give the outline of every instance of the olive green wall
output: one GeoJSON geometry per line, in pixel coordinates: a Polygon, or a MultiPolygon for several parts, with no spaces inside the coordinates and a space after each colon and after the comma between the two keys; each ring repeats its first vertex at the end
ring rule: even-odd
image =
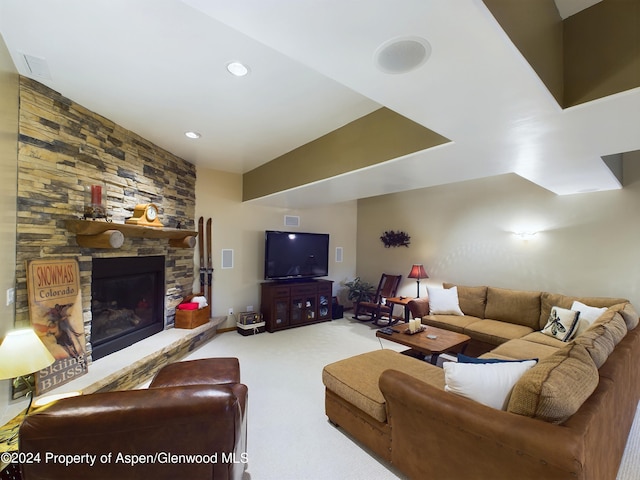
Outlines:
{"type": "Polygon", "coordinates": [[[560,105],[565,108],[640,86],[640,0],[604,0],[567,18],[563,22],[553,0],[483,0],[489,10],[560,105]]]}
{"type": "Polygon", "coordinates": [[[386,108],[382,108],[302,146],[243,175],[243,200],[250,200],[355,170],[386,161],[448,142],[446,138],[386,108]]]}
{"type": "Polygon", "coordinates": [[[512,41],[535,71],[559,104],[563,104],[563,25],[554,0],[483,0],[485,4],[512,41]]]}
{"type": "Polygon", "coordinates": [[[376,282],[382,272],[402,274],[401,295],[415,296],[416,282],[406,278],[413,263],[423,263],[431,278],[420,283],[435,285],[445,281],[468,285],[486,285],[519,289],[542,290],[574,295],[626,297],[640,308],[640,224],[637,220],[637,207],[640,203],[640,151],[623,155],[624,189],[564,196],[557,196],[513,174],[358,200],[357,273],[367,280],[376,282]],[[386,230],[402,230],[411,236],[410,247],[385,248],[378,238],[386,230]],[[539,232],[535,237],[526,241],[516,237],[513,232],[539,232]]]}
{"type": "Polygon", "coordinates": [[[571,106],[634,88],[640,87],[640,0],[604,0],[565,20],[564,25],[565,91],[564,106],[571,106]]]}

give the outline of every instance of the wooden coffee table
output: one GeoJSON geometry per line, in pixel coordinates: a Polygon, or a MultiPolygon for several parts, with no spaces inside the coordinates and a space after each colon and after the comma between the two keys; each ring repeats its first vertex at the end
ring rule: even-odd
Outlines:
{"type": "Polygon", "coordinates": [[[391,327],[399,332],[394,332],[390,335],[382,333],[379,329],[376,333],[376,336],[408,347],[412,350],[424,355],[431,355],[430,363],[436,365],[439,354],[450,351],[463,353],[470,340],[469,336],[455,332],[434,327],[426,326],[426,330],[412,335],[403,332],[409,329],[409,324],[401,324],[391,327]],[[436,335],[435,339],[428,338],[427,335],[436,335]]]}

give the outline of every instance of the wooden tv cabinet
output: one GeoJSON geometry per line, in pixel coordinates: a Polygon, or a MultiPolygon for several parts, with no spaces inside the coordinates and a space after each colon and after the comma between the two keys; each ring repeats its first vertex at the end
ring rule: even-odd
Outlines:
{"type": "Polygon", "coordinates": [[[304,281],[278,282],[265,282],[261,284],[261,312],[266,323],[265,329],[270,332],[332,320],[331,302],[332,296],[332,280],[306,280],[304,281]]]}

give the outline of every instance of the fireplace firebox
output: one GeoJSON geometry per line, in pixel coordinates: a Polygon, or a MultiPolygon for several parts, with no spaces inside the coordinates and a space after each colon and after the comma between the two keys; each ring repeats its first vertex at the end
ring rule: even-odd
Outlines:
{"type": "Polygon", "coordinates": [[[96,360],[133,344],[164,329],[165,301],[165,260],[163,256],[142,257],[94,258],[92,268],[91,333],[92,359],[96,360]]]}

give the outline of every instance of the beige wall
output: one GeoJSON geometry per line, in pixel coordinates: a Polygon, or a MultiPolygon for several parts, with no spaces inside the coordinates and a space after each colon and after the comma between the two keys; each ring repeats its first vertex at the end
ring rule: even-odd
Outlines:
{"type": "MultiPolygon", "coordinates": [[[[0,339],[13,326],[15,316],[14,305],[7,306],[5,300],[5,290],[15,287],[16,230],[17,170],[18,107],[18,76],[3,39],[0,35],[0,177],[3,183],[0,194],[0,339]]],[[[0,383],[0,411],[5,412],[10,396],[10,381],[5,380],[0,383]]]]}
{"type": "Polygon", "coordinates": [[[636,209],[640,203],[640,152],[624,155],[625,188],[614,191],[589,193],[569,196],[557,196],[513,174],[361,200],[358,205],[357,273],[366,279],[376,281],[382,271],[404,275],[400,294],[415,296],[415,281],[406,279],[412,263],[423,263],[431,278],[421,283],[436,284],[446,281],[469,285],[488,285],[521,289],[544,290],[567,294],[624,297],[640,307],[640,226],[636,209]],[[405,230],[411,237],[411,246],[386,249],[378,239],[384,230],[405,230]],[[514,236],[512,231],[539,231],[533,239],[524,241],[514,236]]]}
{"type": "MultiPolygon", "coordinates": [[[[264,256],[264,230],[288,230],[330,234],[329,279],[334,280],[334,296],[339,289],[341,283],[352,278],[355,272],[356,258],[356,237],[357,205],[355,201],[317,208],[301,210],[259,206],[248,202],[242,203],[242,176],[199,167],[197,171],[196,192],[196,217],[212,218],[212,256],[214,270],[212,316],[226,316],[229,308],[233,308],[235,313],[245,310],[251,304],[257,312],[260,307],[260,284],[263,280],[264,256]],[[234,269],[221,269],[221,249],[232,249],[234,253],[234,269]],[[292,228],[284,226],[284,215],[300,216],[300,228],[292,228]],[[335,247],[343,247],[344,259],[340,264],[335,262],[335,247]]],[[[235,327],[235,320],[230,316],[221,328],[235,327]]],[[[197,247],[194,253],[197,272],[199,261],[197,247]]],[[[197,274],[194,292],[200,288],[197,274]]]]}
{"type": "Polygon", "coordinates": [[[3,39],[0,36],[0,175],[3,185],[0,191],[0,253],[0,337],[14,324],[14,305],[6,306],[5,293],[7,289],[15,287],[16,231],[17,166],[18,110],[18,76],[3,39]]]}

